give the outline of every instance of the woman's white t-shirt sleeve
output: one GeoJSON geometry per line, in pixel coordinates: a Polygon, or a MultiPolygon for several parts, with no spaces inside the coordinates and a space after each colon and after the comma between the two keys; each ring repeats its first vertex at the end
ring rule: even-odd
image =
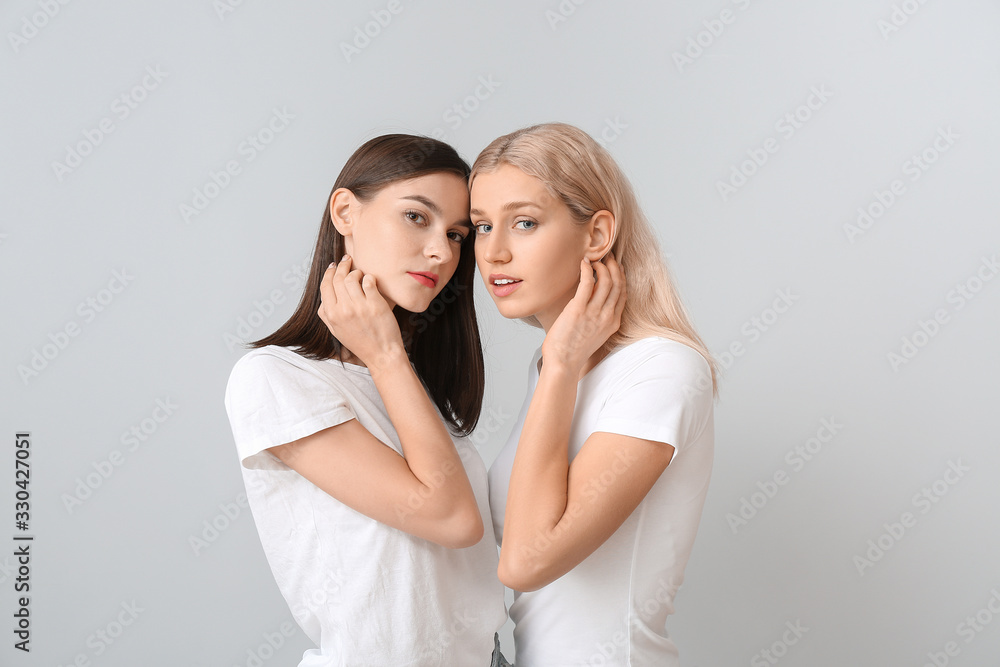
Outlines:
{"type": "Polygon", "coordinates": [[[599,414],[594,431],[613,433],[669,444],[674,448],[672,460],[691,442],[697,438],[711,417],[713,404],[712,385],[709,367],[704,358],[691,348],[684,347],[655,352],[636,361],[634,367],[619,380],[599,414]]]}
{"type": "Polygon", "coordinates": [[[283,358],[262,351],[257,354],[250,353],[238,361],[230,376],[226,391],[225,401],[240,461],[245,468],[260,468],[264,462],[259,458],[264,456],[277,460],[266,448],[288,443],[357,417],[345,396],[330,382],[306,368],[297,367],[283,358]]]}

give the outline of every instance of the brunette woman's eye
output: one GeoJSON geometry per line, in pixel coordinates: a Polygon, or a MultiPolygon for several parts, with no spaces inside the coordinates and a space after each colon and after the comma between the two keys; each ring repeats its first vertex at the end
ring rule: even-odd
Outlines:
{"type": "Polygon", "coordinates": [[[413,210],[408,210],[404,212],[405,216],[412,222],[418,223],[424,221],[424,216],[418,212],[413,210]]]}
{"type": "Polygon", "coordinates": [[[515,226],[525,224],[530,226],[524,227],[520,228],[527,230],[532,229],[537,226],[538,223],[534,221],[526,219],[522,219],[515,222],[515,226]]]}
{"type": "Polygon", "coordinates": [[[449,233],[449,238],[453,241],[459,244],[464,243],[468,235],[460,233],[462,232],[453,231],[449,233]]]}

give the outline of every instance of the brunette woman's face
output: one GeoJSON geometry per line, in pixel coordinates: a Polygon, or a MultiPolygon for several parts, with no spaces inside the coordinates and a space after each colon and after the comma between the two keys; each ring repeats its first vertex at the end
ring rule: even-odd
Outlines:
{"type": "Polygon", "coordinates": [[[353,258],[353,267],[375,277],[379,291],[391,307],[398,306],[410,312],[424,312],[452,277],[458,266],[462,244],[472,231],[469,222],[469,195],[466,181],[454,173],[438,172],[396,182],[383,187],[370,201],[362,202],[344,189],[335,192],[330,203],[334,223],[345,238],[346,251],[353,258]]]}
{"type": "Polygon", "coordinates": [[[499,311],[506,318],[536,317],[545,329],[549,328],[575,293],[580,280],[581,261],[588,252],[590,233],[588,226],[575,221],[568,207],[550,192],[543,182],[511,165],[503,164],[493,172],[476,174],[471,191],[471,220],[476,230],[475,249],[478,269],[499,311]]]}

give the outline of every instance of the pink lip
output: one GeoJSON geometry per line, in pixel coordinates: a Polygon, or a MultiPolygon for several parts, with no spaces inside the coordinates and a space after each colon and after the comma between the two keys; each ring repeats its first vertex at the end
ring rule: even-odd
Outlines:
{"type": "Polygon", "coordinates": [[[509,295],[518,288],[522,281],[506,274],[489,274],[489,285],[496,297],[503,297],[509,295]],[[501,285],[496,285],[494,281],[500,279],[516,280],[517,282],[501,285]]]}
{"type": "Polygon", "coordinates": [[[408,272],[408,274],[415,278],[418,282],[427,287],[433,287],[436,285],[438,278],[437,274],[429,272],[408,272]]]}

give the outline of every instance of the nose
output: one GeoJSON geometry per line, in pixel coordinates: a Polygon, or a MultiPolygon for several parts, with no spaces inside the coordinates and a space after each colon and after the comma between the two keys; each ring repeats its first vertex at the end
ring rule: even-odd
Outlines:
{"type": "Polygon", "coordinates": [[[451,241],[448,237],[446,231],[439,234],[432,234],[425,246],[424,253],[427,258],[443,264],[449,262],[453,258],[454,254],[451,241]]]}
{"type": "Polygon", "coordinates": [[[501,232],[499,232],[495,226],[490,233],[483,236],[478,236],[475,240],[475,250],[478,258],[483,261],[493,264],[503,264],[510,261],[511,255],[506,240],[501,232]]]}

